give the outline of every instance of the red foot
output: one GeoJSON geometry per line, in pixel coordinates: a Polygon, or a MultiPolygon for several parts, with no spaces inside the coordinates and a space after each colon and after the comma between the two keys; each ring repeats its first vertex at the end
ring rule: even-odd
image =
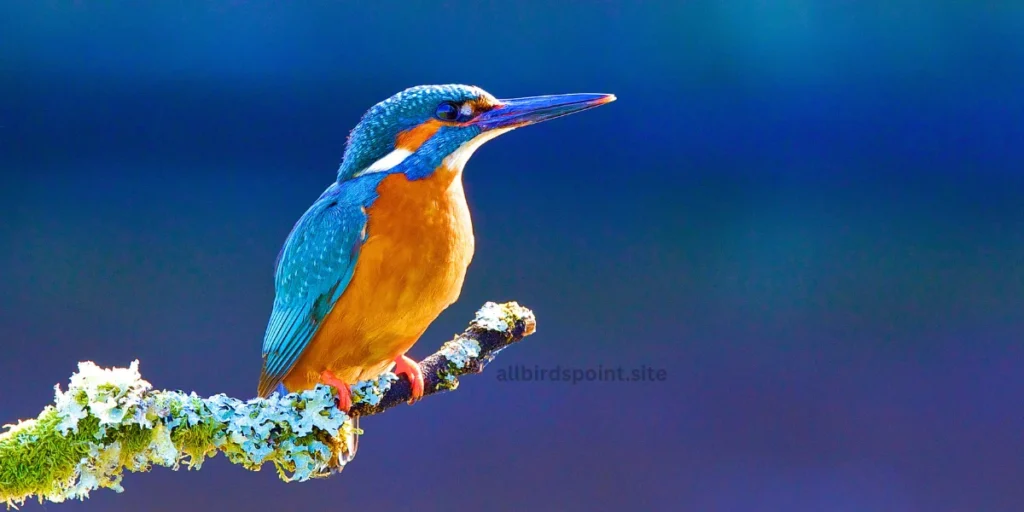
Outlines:
{"type": "Polygon", "coordinates": [[[352,405],[350,386],[336,377],[333,373],[328,370],[324,370],[320,377],[322,382],[334,388],[337,392],[337,405],[340,410],[348,413],[352,405]]]}
{"type": "Polygon", "coordinates": [[[397,375],[406,374],[410,381],[412,388],[412,397],[409,402],[411,404],[423,397],[425,387],[423,374],[419,364],[404,354],[395,359],[396,365],[393,372],[397,375]]]}

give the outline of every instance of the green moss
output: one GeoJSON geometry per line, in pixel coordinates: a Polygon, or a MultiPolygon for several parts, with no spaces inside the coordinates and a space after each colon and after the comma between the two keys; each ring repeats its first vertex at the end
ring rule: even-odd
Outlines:
{"type": "Polygon", "coordinates": [[[206,458],[216,455],[215,439],[216,435],[224,430],[224,425],[219,423],[205,421],[193,426],[181,426],[173,430],[171,434],[171,440],[181,453],[187,456],[186,462],[190,469],[199,469],[206,458]]]}
{"type": "Polygon", "coordinates": [[[459,369],[455,364],[449,361],[446,366],[446,368],[437,369],[437,375],[439,379],[437,386],[438,390],[447,390],[451,391],[457,389],[459,385],[459,381],[455,372],[459,369]]]}
{"type": "Polygon", "coordinates": [[[262,464],[253,464],[243,448],[235,443],[227,442],[221,448],[224,454],[231,463],[240,465],[243,467],[252,471],[257,471],[261,468],[262,464]]]}
{"type": "Polygon", "coordinates": [[[57,426],[61,419],[56,410],[48,407],[37,419],[18,426],[0,436],[0,501],[9,505],[21,503],[28,497],[35,495],[42,497],[59,493],[64,486],[70,484],[80,461],[88,455],[90,446],[99,430],[98,420],[92,417],[84,419],[79,423],[78,431],[64,435],[59,433],[57,426]]]}
{"type": "Polygon", "coordinates": [[[284,481],[289,481],[296,470],[296,466],[293,460],[275,457],[271,460],[280,479],[284,481]]]}
{"type": "Polygon", "coordinates": [[[136,424],[131,424],[122,427],[108,435],[103,445],[109,445],[113,442],[119,442],[121,447],[119,458],[122,465],[135,469],[134,457],[149,447],[153,437],[153,430],[141,426],[136,424]]]}

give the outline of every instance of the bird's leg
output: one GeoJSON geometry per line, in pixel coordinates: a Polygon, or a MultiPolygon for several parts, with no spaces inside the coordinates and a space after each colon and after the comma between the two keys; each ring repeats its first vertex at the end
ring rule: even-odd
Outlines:
{"type": "Polygon", "coordinates": [[[412,390],[412,396],[409,402],[411,404],[423,397],[425,384],[423,374],[419,364],[404,354],[395,359],[396,365],[393,372],[397,375],[406,374],[410,381],[412,390]]]}
{"type": "Polygon", "coordinates": [[[348,413],[352,405],[352,402],[350,386],[336,377],[333,373],[328,370],[324,370],[320,376],[322,382],[334,388],[337,392],[337,405],[339,409],[346,413],[348,413]]]}

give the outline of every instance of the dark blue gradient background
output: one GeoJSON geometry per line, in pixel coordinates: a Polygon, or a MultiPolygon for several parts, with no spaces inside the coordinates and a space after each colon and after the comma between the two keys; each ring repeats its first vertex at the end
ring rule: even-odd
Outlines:
{"type": "Polygon", "coordinates": [[[156,386],[251,397],[259,373],[261,341],[272,299],[272,261],[294,221],[333,179],[347,133],[367,107],[405,87],[423,83],[471,82],[502,97],[569,92],[615,92],[618,103],[507,135],[478,151],[465,175],[479,246],[460,301],[437,320],[413,354],[421,358],[462,327],[486,300],[518,300],[538,313],[539,332],[452,393],[368,419],[359,457],[340,477],[285,486],[270,469],[252,474],[217,458],[199,473],[161,469],[126,477],[124,494],[100,490],[88,502],[46,506],[48,510],[381,510],[1024,511],[1024,59],[1024,7],[1018,2],[852,1],[520,2],[70,2],[9,0],[0,5],[0,375],[0,424],[35,415],[83,359],[118,366],[140,358],[144,375],[156,386]],[[665,367],[664,383],[499,383],[496,370],[512,365],[665,367]]]}

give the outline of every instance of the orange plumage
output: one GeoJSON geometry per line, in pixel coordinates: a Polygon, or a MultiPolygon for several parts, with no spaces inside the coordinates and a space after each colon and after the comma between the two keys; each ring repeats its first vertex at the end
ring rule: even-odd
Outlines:
{"type": "Polygon", "coordinates": [[[304,214],[287,238],[275,272],[275,300],[263,346],[264,365],[257,392],[266,397],[282,384],[289,391],[309,389],[322,382],[337,389],[339,408],[350,410],[352,383],[375,378],[395,363],[395,372],[408,376],[413,401],[424,394],[425,380],[420,366],[404,355],[442,311],[458,298],[474,249],[472,226],[462,184],[462,168],[481,144],[513,129],[591,108],[614,100],[613,95],[578,94],[498,100],[479,88],[461,85],[413,86],[372,107],[351,133],[337,179],[304,214]]]}
{"type": "Polygon", "coordinates": [[[388,175],[378,186],[379,197],[368,209],[367,238],[362,247],[350,283],[284,381],[289,390],[313,388],[320,380],[321,371],[327,370],[348,384],[379,375],[412,346],[437,316],[458,298],[474,249],[472,226],[462,184],[461,171],[441,166],[427,178],[411,181],[402,173],[388,175]]]}

